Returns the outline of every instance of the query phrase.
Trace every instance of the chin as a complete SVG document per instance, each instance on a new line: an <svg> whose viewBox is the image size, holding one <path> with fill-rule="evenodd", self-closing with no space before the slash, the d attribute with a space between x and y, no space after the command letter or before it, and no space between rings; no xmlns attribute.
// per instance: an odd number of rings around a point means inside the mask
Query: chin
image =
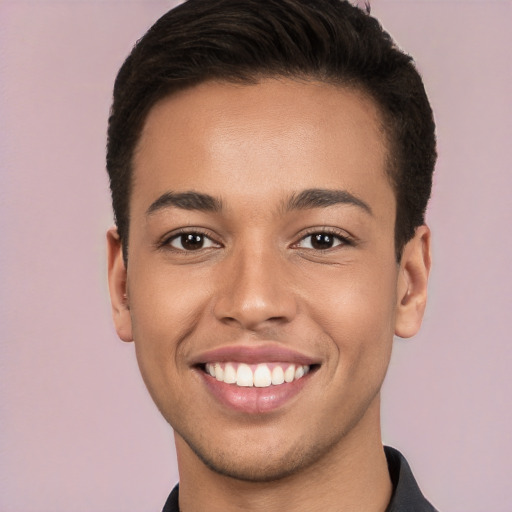
<svg viewBox="0 0 512 512"><path fill-rule="evenodd" d="M263 448L257 446L258 443L251 443L250 447L244 442L228 450L205 448L183 438L188 447L203 464L215 473L241 481L250 482L259 482L264 483L284 479L305 469L321 459L329 447L314 445L302 442L298 442L293 446L288 447L278 452L275 446Z"/></svg>
<svg viewBox="0 0 512 512"><path fill-rule="evenodd" d="M264 483L283 479L299 471L305 466L309 465L300 456L295 458L284 458L280 460L269 460L268 457L255 457L250 459L246 456L244 461L235 456L227 458L223 456L218 457L207 454L195 453L208 468L218 474L241 481L250 482L259 482Z"/></svg>

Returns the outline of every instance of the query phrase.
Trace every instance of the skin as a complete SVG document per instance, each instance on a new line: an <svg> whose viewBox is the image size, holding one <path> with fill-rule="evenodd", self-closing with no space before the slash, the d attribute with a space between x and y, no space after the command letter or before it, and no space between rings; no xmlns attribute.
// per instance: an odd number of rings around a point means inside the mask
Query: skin
<svg viewBox="0 0 512 512"><path fill-rule="evenodd" d="M108 232L110 293L116 330L124 341L134 341L141 373L155 402L175 431L180 477L180 508L186 512L204 510L353 510L384 511L390 499L391 487L380 435L380 389L387 369L394 335L410 337L419 329L425 305L430 258L430 234L426 225L418 228L413 239L405 246L400 264L396 263L394 241L395 197L385 170L388 151L379 113L373 101L357 91L316 82L268 79L254 85L205 83L160 101L149 113L135 155L127 270L124 265L121 245L115 227ZM283 406L264 414L250 415L227 408L212 397L192 361L204 351L231 345L259 346L266 343L291 348L320 362L301 391ZM290 199L308 189L345 191L369 207L343 202L320 207L288 208ZM192 191L209 195L223 203L218 211L187 209L169 204L147 211L162 194ZM186 251L175 236L183 228L208 235L203 249ZM310 233L333 232L334 245L327 249L313 249Z"/></svg>

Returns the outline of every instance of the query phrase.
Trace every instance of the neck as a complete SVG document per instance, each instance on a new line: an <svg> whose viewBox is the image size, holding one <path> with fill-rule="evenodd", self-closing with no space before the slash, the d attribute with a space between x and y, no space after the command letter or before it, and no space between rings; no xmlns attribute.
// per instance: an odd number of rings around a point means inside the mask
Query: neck
<svg viewBox="0 0 512 512"><path fill-rule="evenodd" d="M184 440L179 435L175 434L180 476L180 512L197 512L201 511L218 512L265 510L271 512L311 510L334 511L364 510L370 512L384 512L391 498L392 488L380 434L380 404L377 398L365 415L351 431L320 460L285 478L268 482L252 482L242 481L216 473L204 465L190 449Z"/></svg>

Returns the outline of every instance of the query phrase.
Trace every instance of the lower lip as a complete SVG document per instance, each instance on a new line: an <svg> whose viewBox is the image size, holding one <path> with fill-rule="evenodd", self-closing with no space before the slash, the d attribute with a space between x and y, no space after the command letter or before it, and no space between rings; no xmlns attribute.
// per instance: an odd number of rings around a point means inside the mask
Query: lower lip
<svg viewBox="0 0 512 512"><path fill-rule="evenodd" d="M237 411L252 414L257 414L270 412L282 407L295 397L300 392L311 376L311 372L299 379L295 380L290 383L284 383L280 385L273 385L266 387L240 387L233 384L227 384L217 380L205 372L200 371L202 377L208 389L221 404Z"/></svg>

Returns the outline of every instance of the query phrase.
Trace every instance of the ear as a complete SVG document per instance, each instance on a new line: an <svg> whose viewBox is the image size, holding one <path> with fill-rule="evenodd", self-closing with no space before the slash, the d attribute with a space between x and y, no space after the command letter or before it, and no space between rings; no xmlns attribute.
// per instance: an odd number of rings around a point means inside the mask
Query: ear
<svg viewBox="0 0 512 512"><path fill-rule="evenodd" d="M123 258L123 253L122 244L116 227L111 227L107 233L108 276L109 289L114 323L118 336L124 341L133 341L131 320L127 292L127 273L125 264Z"/></svg>
<svg viewBox="0 0 512 512"><path fill-rule="evenodd" d="M404 247L400 264L397 286L397 307L395 323L395 334L400 337L407 338L415 335L420 328L426 306L428 277L430 272L431 262L430 244L431 238L430 230L425 224L417 228L414 236Z"/></svg>

